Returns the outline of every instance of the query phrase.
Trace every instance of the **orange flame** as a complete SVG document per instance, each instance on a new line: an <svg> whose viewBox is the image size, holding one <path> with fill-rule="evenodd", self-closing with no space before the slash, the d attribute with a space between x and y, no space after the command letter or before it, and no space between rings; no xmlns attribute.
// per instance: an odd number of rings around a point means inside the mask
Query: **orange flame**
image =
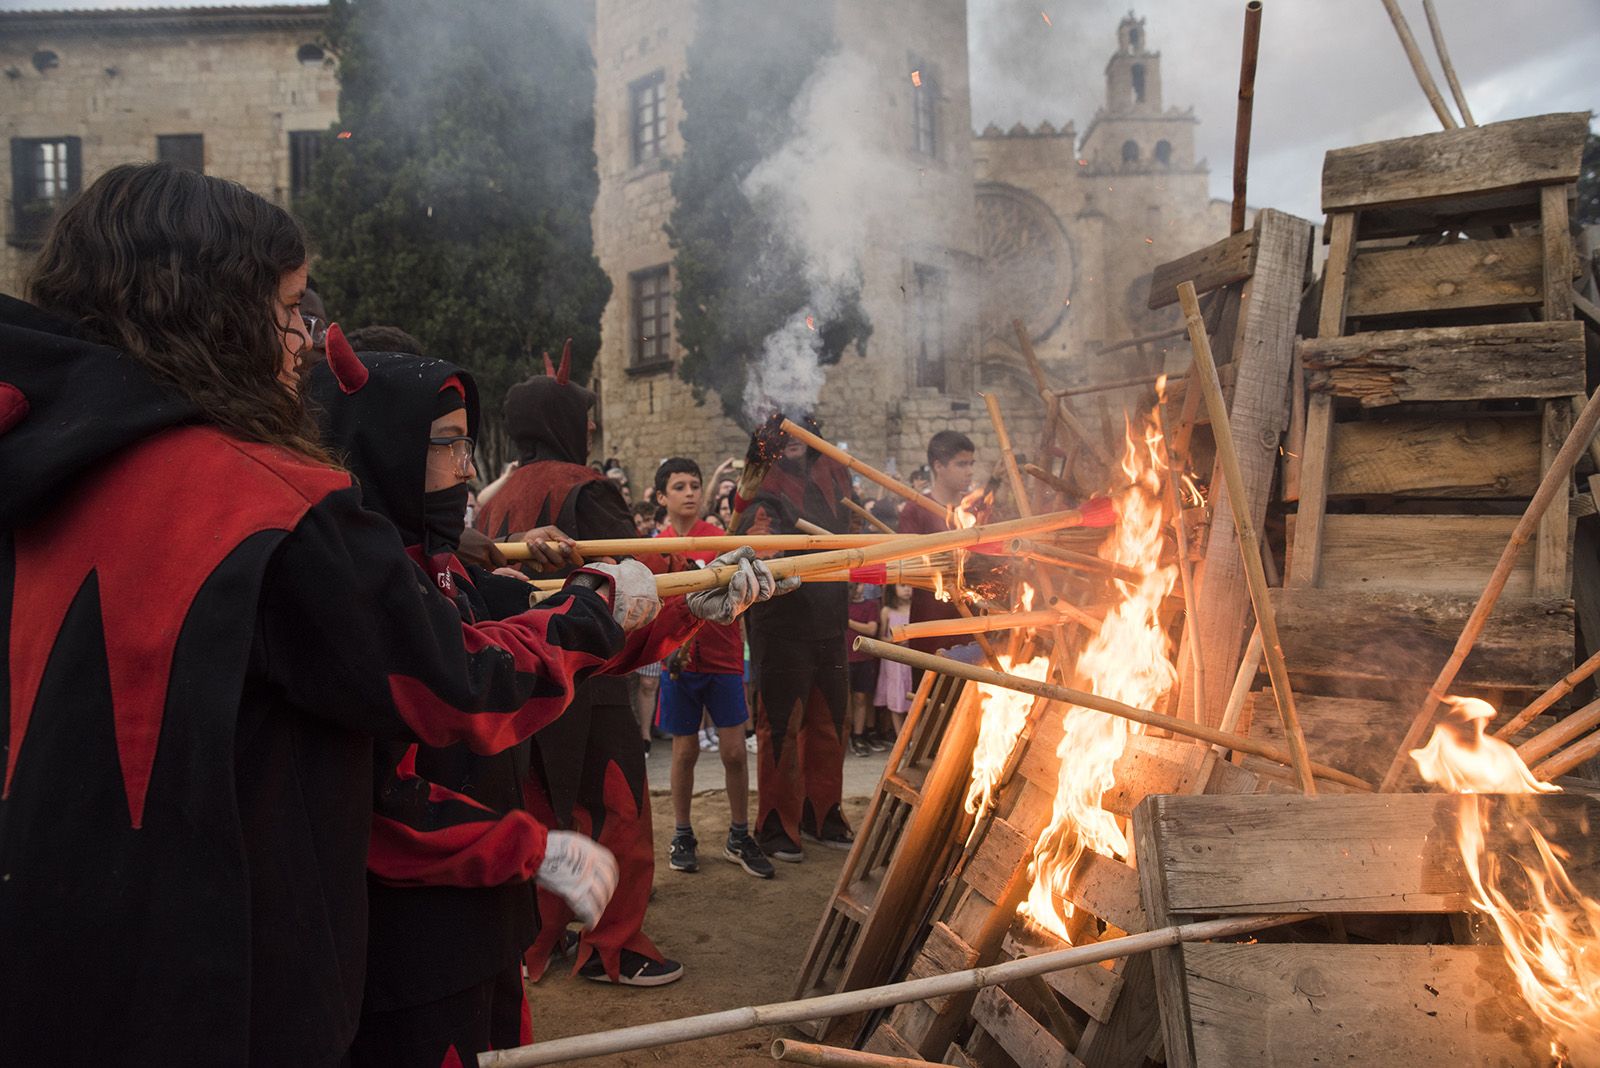
<svg viewBox="0 0 1600 1068"><path fill-rule="evenodd" d="M1541 861L1537 867L1517 861L1520 874L1511 875L1528 906L1519 909L1508 896L1497 857L1485 847L1490 811L1474 797L1463 797L1457 839L1473 889L1473 906L1488 915L1500 935L1506 960L1529 1007L1553 1034L1553 1051L1575 1065L1600 1066L1600 902L1586 896L1574 885L1557 852L1537 829L1527 828ZM1505 793L1516 794L1560 792L1558 787L1537 780L1513 747L1483 731L1496 712L1488 703L1469 698L1445 698L1451 709L1424 747L1410 752L1423 778L1457 794Z"/></svg>
<svg viewBox="0 0 1600 1068"><path fill-rule="evenodd" d="M979 735L974 749L971 779L965 801L966 812L976 814L982 812L991 804L1010 756L1036 697L1007 688L980 683L977 687L982 710ZM1047 678L1049 664L1046 658L1038 657L1025 664L1014 666L1010 658L1003 655L999 658L1001 670L1041 682Z"/></svg>
<svg viewBox="0 0 1600 1068"><path fill-rule="evenodd" d="M1117 496L1118 527L1100 548L1100 556L1138 572L1139 581L1117 579L1114 584L1120 598L1080 656L1075 671L1087 688L1096 694L1141 707L1150 707L1172 688L1176 678L1169 641L1160 623L1159 608L1176 581L1176 566L1162 566L1161 437L1152 417L1145 417L1141 434L1130 424L1121 465L1130 485ZM1057 749L1060 769L1051 822L1033 847L1033 883L1019 913L1063 939L1068 939L1067 921L1074 909L1066 898L1073 872L1086 849L1121 858L1129 854L1128 841L1115 816L1100 807L1104 793L1114 785L1114 764L1124 750L1130 731L1142 729L1119 717L1076 706L1064 708L1062 738Z"/></svg>

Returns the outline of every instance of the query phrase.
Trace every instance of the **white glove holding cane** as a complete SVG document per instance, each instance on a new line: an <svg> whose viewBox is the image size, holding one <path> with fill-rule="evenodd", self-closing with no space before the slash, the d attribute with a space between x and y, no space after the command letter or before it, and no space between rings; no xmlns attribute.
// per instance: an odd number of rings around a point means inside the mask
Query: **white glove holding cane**
<svg viewBox="0 0 1600 1068"><path fill-rule="evenodd" d="M757 559L754 550L745 545L714 558L709 566L737 565L738 569L726 586L689 594L685 599L691 614L700 619L719 624L729 624L752 604L796 589L802 583L799 577L778 580L764 561Z"/></svg>
<svg viewBox="0 0 1600 1068"><path fill-rule="evenodd" d="M609 850L581 833L553 830L548 833L545 857L534 878L537 884L561 897L569 906L584 928L593 929L617 889L619 874L617 862Z"/></svg>
<svg viewBox="0 0 1600 1068"><path fill-rule="evenodd" d="M632 631L648 625L660 611L661 601L656 590L655 575L644 564L632 559L625 559L619 563L590 563L574 575L574 580L585 574L597 574L609 579L612 586L612 607L614 619L626 631Z"/></svg>

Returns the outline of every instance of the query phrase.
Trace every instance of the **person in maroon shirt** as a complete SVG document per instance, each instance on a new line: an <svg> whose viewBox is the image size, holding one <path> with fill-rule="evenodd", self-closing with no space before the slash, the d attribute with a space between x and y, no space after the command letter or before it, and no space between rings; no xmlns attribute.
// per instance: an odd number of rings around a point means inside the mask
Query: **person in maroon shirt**
<svg viewBox="0 0 1600 1068"><path fill-rule="evenodd" d="M959 505L970 489L975 461L975 447L970 438L958 432L946 430L937 433L928 441L927 454L929 469L932 473L932 486L927 496L947 511ZM939 600L931 590L916 588L912 593L910 615L911 623L954 618L960 615L954 602ZM952 529L948 521L937 518L927 509L908 503L900 512L898 531L903 534L928 534ZM949 644L949 639L935 637L914 639L906 643L911 648L933 654Z"/></svg>
<svg viewBox="0 0 1600 1068"><path fill-rule="evenodd" d="M852 583L848 613L847 656L850 684L851 725L850 748L855 755L862 756L887 750L888 746L875 729L868 734L867 723L877 685L879 660L870 654L856 651L853 646L855 636L879 637L882 601L878 587L870 584Z"/></svg>

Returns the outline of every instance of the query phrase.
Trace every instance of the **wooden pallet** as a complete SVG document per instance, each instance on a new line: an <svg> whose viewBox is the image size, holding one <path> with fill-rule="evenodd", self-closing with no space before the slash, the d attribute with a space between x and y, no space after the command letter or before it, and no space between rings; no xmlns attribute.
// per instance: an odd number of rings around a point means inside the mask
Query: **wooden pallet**
<svg viewBox="0 0 1600 1068"><path fill-rule="evenodd" d="M1498 946L1479 944L1459 915L1469 907L1470 887L1452 831L1462 804L1483 802L1494 816L1487 847L1503 859L1534 860L1534 848L1522 824L1529 820L1570 856L1567 870L1588 894L1600 883L1600 847L1592 833L1600 802L1575 795L1373 795L1308 797L1152 797L1133 815L1144 904L1152 926L1225 915L1284 912L1341 917L1350 941L1330 944L1326 921L1261 933L1249 942L1182 945L1153 954L1168 1068L1231 1068L1236 1065L1397 1064L1426 1068L1484 1064L1550 1066L1550 1040L1529 1014Z"/></svg>

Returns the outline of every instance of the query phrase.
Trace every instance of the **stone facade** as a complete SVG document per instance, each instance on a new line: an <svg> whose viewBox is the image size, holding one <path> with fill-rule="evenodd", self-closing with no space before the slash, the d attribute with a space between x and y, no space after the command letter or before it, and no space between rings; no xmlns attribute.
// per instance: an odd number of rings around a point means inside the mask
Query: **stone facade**
<svg viewBox="0 0 1600 1068"><path fill-rule="evenodd" d="M6 241L0 248L0 292L18 293L35 243L18 225L14 173L40 161L24 156L38 140L71 144L71 178L84 186L115 164L158 158L158 138L199 134L205 173L236 180L282 204L290 202L290 133L325 130L337 119L337 80L333 62L318 45L328 15L325 5L282 7L0 13L0 132L13 149L14 165L0 170Z"/></svg>

